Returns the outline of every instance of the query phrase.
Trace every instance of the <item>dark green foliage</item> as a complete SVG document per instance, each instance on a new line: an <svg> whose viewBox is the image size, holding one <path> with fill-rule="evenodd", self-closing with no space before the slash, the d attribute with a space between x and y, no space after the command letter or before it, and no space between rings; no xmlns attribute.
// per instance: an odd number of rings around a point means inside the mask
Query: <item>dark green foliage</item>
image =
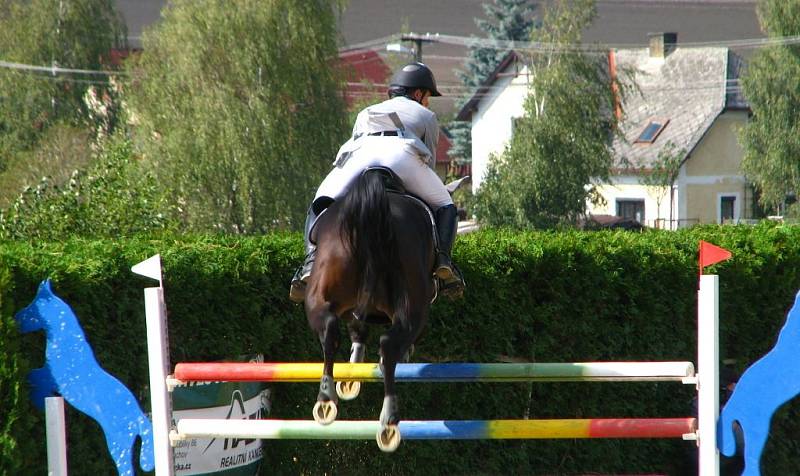
<svg viewBox="0 0 800 476"><path fill-rule="evenodd" d="M76 170L65 184L61 186L45 178L35 187L28 187L20 194L7 210L0 212L0 237L6 239L54 241L73 236L105 238L127 236L138 233L175 228L177 224L169 221L171 207L157 188L151 174L138 166L137 160L132 154L130 141L121 137L115 137L105 142L105 148L85 171Z"/></svg>
<svg viewBox="0 0 800 476"><path fill-rule="evenodd" d="M543 362L650 360L696 360L697 243L700 238L731 250L734 258L707 270L720 275L721 357L734 358L740 371L771 348L800 284L800 227L762 225L755 227L701 227L675 232L518 232L488 229L459 238L453 253L469 284L464 300L434 303L429 326L417 346L413 361L498 362L512 360ZM23 375L43 362L42 334L18 335L11 315L31 301L40 280L52 277L55 291L73 306L101 365L135 391L143 403L147 401L147 369L142 288L154 284L129 272L132 265L158 252L163 259L172 362L202 361L262 352L267 361L320 361L320 347L308 326L301 307L287 301L287 285L302 251L300 235L275 234L261 237L237 238L220 236L140 237L121 242L75 239L60 243L0 243L0 392L0 474L44 474L44 416L30 407ZM394 455L381 454L373 441L266 441L264 474L557 474L662 473L678 476L689 474L684 464L694 444L675 440L405 441ZM404 419L590 418L595 417L688 417L694 389L679 383L399 384L398 389ZM97 425L72 411L68 414L71 475L111 474L113 467ZM796 402L778 411L765 455L764 474L794 474L798 464L796 435L800 429ZM272 417L309 419L318 384L274 384ZM379 411L383 387L370 383L355 402L341 402L340 419L375 419ZM376 361L378 331L368 341L367 360ZM345 361L349 344L345 338L339 358Z"/></svg>

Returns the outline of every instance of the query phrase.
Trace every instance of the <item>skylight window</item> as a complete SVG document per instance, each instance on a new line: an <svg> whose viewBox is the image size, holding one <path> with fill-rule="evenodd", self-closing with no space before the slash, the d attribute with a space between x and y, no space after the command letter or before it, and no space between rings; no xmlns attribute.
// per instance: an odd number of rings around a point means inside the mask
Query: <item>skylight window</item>
<svg viewBox="0 0 800 476"><path fill-rule="evenodd" d="M658 136L663 130L669 122L669 120L652 119L654 120L650 120L646 127L644 128L635 141L637 143L653 143Z"/></svg>

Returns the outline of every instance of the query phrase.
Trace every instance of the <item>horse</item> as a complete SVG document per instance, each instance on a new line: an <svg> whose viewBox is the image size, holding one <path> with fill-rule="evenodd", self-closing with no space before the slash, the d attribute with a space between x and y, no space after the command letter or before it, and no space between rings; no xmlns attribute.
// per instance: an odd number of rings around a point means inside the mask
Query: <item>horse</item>
<svg viewBox="0 0 800 476"><path fill-rule="evenodd" d="M724 456L733 456L738 450L733 426L738 423L744 438L744 454L745 466L742 476L760 475L760 457L768 437L773 414L782 405L800 394L800 368L797 364L797 356L800 345L800 293L798 293L775 345L770 351L744 371L722 411L718 423L718 446Z"/></svg>
<svg viewBox="0 0 800 476"><path fill-rule="evenodd" d="M74 313L70 307L52 291L50 279L42 282L32 303L14 315L22 333L44 330L46 337L45 366L30 372L28 379L32 386L31 397L36 407L43 408L46 397L59 394L73 407L95 420L103 430L109 452L117 467L119 475L134 475L134 468L131 461L137 436L142 439L139 463L143 470L152 471L155 467L152 425L139 406L131 391L98 364Z"/></svg>
<svg viewBox="0 0 800 476"><path fill-rule="evenodd" d="M350 362L363 362L367 324L389 325L380 339L380 360L384 383L384 399L379 419L380 425L376 438L380 449L387 452L394 451L400 443L399 410L395 388L395 366L410 350L427 323L430 304L436 295L436 283L432 272L435 258L435 236L432 214L420 200L404 193L399 179L386 168L367 169L354 181L343 198L330 205L319 217L312 232L312 238L317 244L316 260L306 290L305 309L309 325L319 338L324 358L324 365L317 400L312 413L318 423L326 425L336 420L338 397L342 388L333 391L333 372L334 358L339 346L339 321L346 321L352 344Z"/></svg>

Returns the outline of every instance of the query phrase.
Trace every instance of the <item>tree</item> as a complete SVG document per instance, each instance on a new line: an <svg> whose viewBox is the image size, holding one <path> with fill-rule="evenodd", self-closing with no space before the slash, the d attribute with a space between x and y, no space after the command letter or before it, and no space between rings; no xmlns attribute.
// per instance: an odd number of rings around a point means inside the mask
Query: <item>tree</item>
<svg viewBox="0 0 800 476"><path fill-rule="evenodd" d="M144 153L144 165L154 171L159 186L169 191L186 227L195 230L217 230L239 233L256 233L277 228L300 228L313 193L348 133L341 87L334 71L337 54L336 10L340 0L241 0L233 7L229 1L174 0L163 12L159 26L143 35L143 52L133 71L126 93L135 127L135 145Z"/></svg>
<svg viewBox="0 0 800 476"><path fill-rule="evenodd" d="M129 140L121 133L109 139L101 153L83 170L75 170L69 180L62 185L47 178L42 179L36 186L26 188L7 209L0 213L0 238L20 240L53 241L63 240L72 236L99 238L113 238L151 231L174 229L178 225L169 221L169 209L171 205L163 199L163 194L156 187L151 175L139 168Z"/></svg>
<svg viewBox="0 0 800 476"><path fill-rule="evenodd" d="M582 53L579 49L581 31L592 21L595 13L594 0L557 1L546 13L540 28L533 31L532 40L544 45L525 58L532 79L524 105L525 115L516 121L512 140L502 155L491 159L488 176L476 194L475 213L479 220L489 224L544 228L575 223L585 212L587 199L597 203L603 199L592 184L608 181L613 156L610 147L617 119L613 113L614 95L608 73L605 55Z"/></svg>
<svg viewBox="0 0 800 476"><path fill-rule="evenodd" d="M534 26L534 15L537 7L528 0L493 0L493 3L484 3L483 6L487 19L476 19L476 24L486 34L486 38L493 40L516 41L527 41ZM487 79L510 49L486 46L479 40L474 40L469 49L469 54L464 64L465 71L456 71L467 91L457 104L461 107ZM448 126L452 139L449 155L458 162L467 163L471 161L471 128L469 122L453 121Z"/></svg>
<svg viewBox="0 0 800 476"><path fill-rule="evenodd" d="M682 162L686 152L685 149L675 150L674 142L670 142L661 149L656 160L650 167L650 171L644 171L642 177L642 183L647 186L655 188L655 198L657 210L660 210L660 206L667 192L669 192L670 204L670 214L669 219L671 225L673 217L672 215L674 195L673 185L678 176Z"/></svg>
<svg viewBox="0 0 800 476"><path fill-rule="evenodd" d="M84 70L104 70L112 67L106 61L112 48L123 46L125 42L125 29L112 0L33 0L25 2L0 0L0 59L10 63ZM105 75L81 75L33 70L22 67L0 67L0 169L4 169L15 152L31 149L42 134L55 124L64 123L70 126L83 125L86 111L82 99L88 87L94 84L102 88L107 84Z"/></svg>
<svg viewBox="0 0 800 476"><path fill-rule="evenodd" d="M800 89L796 80L800 75L800 45L777 45L762 48L753 57L742 78L742 90L751 107L752 117L740 131L740 140L744 149L743 170L760 194L760 203L765 209L796 216L800 214L800 205L796 204L783 211L788 197L796 196L800 191L800 146ZM770 38L790 37L800 34L800 3L777 0L759 0L757 10L762 29Z"/></svg>

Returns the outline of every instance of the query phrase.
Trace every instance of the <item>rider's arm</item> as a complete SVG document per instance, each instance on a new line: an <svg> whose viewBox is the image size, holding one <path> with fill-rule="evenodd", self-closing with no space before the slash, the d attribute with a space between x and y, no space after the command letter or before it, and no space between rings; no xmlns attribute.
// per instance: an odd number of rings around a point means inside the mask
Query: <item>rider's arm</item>
<svg viewBox="0 0 800 476"><path fill-rule="evenodd" d="M368 112L366 108L358 113L353 127L352 138L353 140L364 134L368 132L368 124L367 126L368 118Z"/></svg>
<svg viewBox="0 0 800 476"><path fill-rule="evenodd" d="M436 151L438 143L440 129L439 131L438 121L435 113L431 112L431 115L429 119L426 123L424 138L424 142L431 152L431 157L429 165L431 168L435 170L436 162Z"/></svg>

